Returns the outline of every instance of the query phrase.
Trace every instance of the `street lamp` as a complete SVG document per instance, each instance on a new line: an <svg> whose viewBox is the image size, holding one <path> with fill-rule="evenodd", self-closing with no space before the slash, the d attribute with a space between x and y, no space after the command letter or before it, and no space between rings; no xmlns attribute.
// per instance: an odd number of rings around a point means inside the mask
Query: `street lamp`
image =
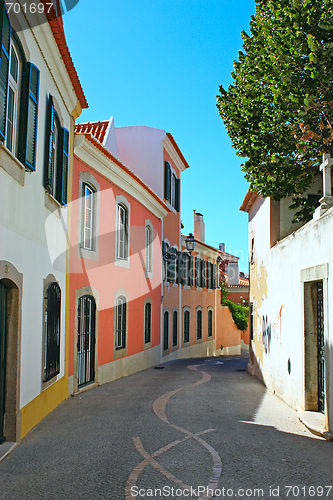
<svg viewBox="0 0 333 500"><path fill-rule="evenodd" d="M192 251L194 250L195 244L195 239L193 234L191 233L190 232L185 241L186 244L186 248L189 254L191 255Z"/></svg>
<svg viewBox="0 0 333 500"><path fill-rule="evenodd" d="M172 247L167 251L168 250L163 250L163 259L168 262L174 261L182 252L173 247ZM186 249L189 254L191 254L194 249L195 245L195 239L192 233L190 233L187 237L185 241L186 245Z"/></svg>

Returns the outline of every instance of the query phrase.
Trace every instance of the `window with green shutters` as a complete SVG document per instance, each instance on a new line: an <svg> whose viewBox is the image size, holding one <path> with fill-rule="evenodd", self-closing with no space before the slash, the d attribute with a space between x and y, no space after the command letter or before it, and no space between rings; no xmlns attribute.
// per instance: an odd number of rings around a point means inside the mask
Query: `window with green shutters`
<svg viewBox="0 0 333 500"><path fill-rule="evenodd" d="M48 106L47 114L46 137L46 149L45 162L44 185L48 193L52 195L61 205L67 205L69 150L69 133L67 129L61 127L58 115L55 110L53 98L54 97L50 96Z"/></svg>
<svg viewBox="0 0 333 500"><path fill-rule="evenodd" d="M1 41L0 68L0 135L6 146L18 159L24 166L26 170L34 171L36 167L37 125L38 118L39 70L35 65L27 61L20 41L15 32L11 27L7 11L4 2L0 0L0 37Z"/></svg>
<svg viewBox="0 0 333 500"><path fill-rule="evenodd" d="M0 2L1 8L0 18L1 40L1 51L0 74L0 135L2 139L5 139L6 131L6 115L8 95L8 88L9 68L10 56L11 34L11 27L7 11L3 2Z"/></svg>
<svg viewBox="0 0 333 500"><path fill-rule="evenodd" d="M174 171L173 171L169 162L165 160L164 175L164 197L172 206L176 211L180 212L180 179L178 179Z"/></svg>

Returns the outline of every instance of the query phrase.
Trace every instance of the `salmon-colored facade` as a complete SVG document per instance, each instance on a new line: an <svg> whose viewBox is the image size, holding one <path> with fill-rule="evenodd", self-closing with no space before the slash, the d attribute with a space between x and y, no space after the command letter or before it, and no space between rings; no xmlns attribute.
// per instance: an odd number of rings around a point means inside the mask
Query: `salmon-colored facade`
<svg viewBox="0 0 333 500"><path fill-rule="evenodd" d="M92 138L84 135L77 135L73 168L73 190L71 239L70 312L69 310L70 332L69 363L70 391L75 392L80 388L93 383L103 383L153 365L159 361L158 347L160 343L161 247L162 218L168 211L164 203L128 169ZM118 246L117 208L126 208L126 234L128 254L117 259ZM121 333L118 327L116 315L118 309L124 316L124 345L117 345L117 333ZM151 231L150 268L147 273L146 238L147 224ZM151 317L149 332L145 332L145 314L147 301L151 304L149 313ZM124 306L116 301L125 298ZM88 219L93 227L86 229ZM91 238L84 238L90 232ZM89 201L92 209L89 213ZM141 359L134 359L139 354Z"/></svg>

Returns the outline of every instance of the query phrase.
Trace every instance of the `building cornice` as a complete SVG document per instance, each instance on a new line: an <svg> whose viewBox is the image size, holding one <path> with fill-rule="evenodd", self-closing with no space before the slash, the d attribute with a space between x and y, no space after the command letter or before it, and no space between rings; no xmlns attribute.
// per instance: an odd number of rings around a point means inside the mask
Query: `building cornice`
<svg viewBox="0 0 333 500"><path fill-rule="evenodd" d="M240 208L239 209L240 211L249 212L253 204L259 195L255 192L248 190L245 196L242 204Z"/></svg>
<svg viewBox="0 0 333 500"><path fill-rule="evenodd" d="M140 202L158 218L164 218L169 212L169 210L163 201L139 178L129 169L124 165L103 146L89 134L75 134L75 142L74 153L77 158L82 161Z"/></svg>
<svg viewBox="0 0 333 500"><path fill-rule="evenodd" d="M162 145L173 160L177 168L182 172L188 168L189 168L189 166L185 159L172 135L170 133L166 133L166 136L162 142Z"/></svg>

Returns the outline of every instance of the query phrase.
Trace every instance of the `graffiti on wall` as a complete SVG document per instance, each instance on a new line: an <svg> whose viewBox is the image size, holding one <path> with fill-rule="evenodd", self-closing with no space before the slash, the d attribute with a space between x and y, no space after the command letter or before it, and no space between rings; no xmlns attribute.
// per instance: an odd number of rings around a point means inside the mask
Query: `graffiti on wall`
<svg viewBox="0 0 333 500"><path fill-rule="evenodd" d="M269 353L272 338L279 341L281 344L281 332L282 322L281 320L282 310L284 306L282 305L279 311L277 319L275 323L270 322L267 315L264 315L262 319L262 341L264 349L266 354Z"/></svg>

